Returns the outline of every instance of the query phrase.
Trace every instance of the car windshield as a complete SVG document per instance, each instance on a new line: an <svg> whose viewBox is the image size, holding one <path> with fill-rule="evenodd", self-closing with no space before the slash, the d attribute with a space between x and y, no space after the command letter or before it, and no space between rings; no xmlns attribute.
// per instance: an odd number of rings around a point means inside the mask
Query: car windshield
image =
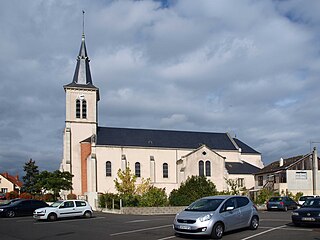
<svg viewBox="0 0 320 240"><path fill-rule="evenodd" d="M281 197L273 197L271 198L270 198L269 202L279 202L283 200L283 198Z"/></svg>
<svg viewBox="0 0 320 240"><path fill-rule="evenodd" d="M320 208L320 199L314 198L312 199L307 199L302 206L302 207L307 208L307 207L310 208Z"/></svg>
<svg viewBox="0 0 320 240"><path fill-rule="evenodd" d="M186 208L185 211L215 211L223 201L223 199L201 199L196 201Z"/></svg>
<svg viewBox="0 0 320 240"><path fill-rule="evenodd" d="M302 196L301 198L300 196L300 201L306 201L307 199L311 199L315 197L312 196Z"/></svg>
<svg viewBox="0 0 320 240"><path fill-rule="evenodd" d="M55 202L50 205L52 207L57 207L64 201L57 201Z"/></svg>

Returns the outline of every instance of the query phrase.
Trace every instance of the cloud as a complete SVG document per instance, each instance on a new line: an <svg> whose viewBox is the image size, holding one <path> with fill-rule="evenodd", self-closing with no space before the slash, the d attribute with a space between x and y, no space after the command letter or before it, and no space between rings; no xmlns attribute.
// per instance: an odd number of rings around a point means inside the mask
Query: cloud
<svg viewBox="0 0 320 240"><path fill-rule="evenodd" d="M42 170L54 170L58 168L62 157L62 138L65 116L65 98L63 85L71 83L80 45L82 30L82 9L86 10L85 19L86 41L94 84L100 88L99 126L133 127L195 131L230 132L260 152L266 164L281 157L307 153L310 149L310 141L319 141L320 128L317 124L320 114L318 110L319 100L318 79L320 75L319 43L320 33L320 18L317 12L319 3L315 1L307 4L302 1L196 1L135 1L47 1L37 0L27 3L14 0L2 3L0 10L0 27L1 31L0 48L0 103L0 170L6 169L13 174L22 174L23 164L33 158Z"/></svg>

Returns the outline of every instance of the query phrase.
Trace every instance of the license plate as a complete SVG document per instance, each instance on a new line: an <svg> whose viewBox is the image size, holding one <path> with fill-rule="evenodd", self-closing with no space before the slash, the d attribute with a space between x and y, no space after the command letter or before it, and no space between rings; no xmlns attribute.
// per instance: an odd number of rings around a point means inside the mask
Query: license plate
<svg viewBox="0 0 320 240"><path fill-rule="evenodd" d="M192 228L189 226L181 225L180 224L179 229L189 230Z"/></svg>
<svg viewBox="0 0 320 240"><path fill-rule="evenodd" d="M270 208L279 208L277 206L273 206Z"/></svg>
<svg viewBox="0 0 320 240"><path fill-rule="evenodd" d="M315 221L315 218L309 217L304 217L303 216L302 221Z"/></svg>

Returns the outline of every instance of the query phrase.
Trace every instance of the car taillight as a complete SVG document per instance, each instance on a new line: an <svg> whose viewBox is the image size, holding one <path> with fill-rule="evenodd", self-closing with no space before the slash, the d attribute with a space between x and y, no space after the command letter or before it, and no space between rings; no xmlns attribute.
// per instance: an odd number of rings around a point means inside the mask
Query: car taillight
<svg viewBox="0 0 320 240"><path fill-rule="evenodd" d="M284 205L284 201L283 203L281 200L280 205Z"/></svg>

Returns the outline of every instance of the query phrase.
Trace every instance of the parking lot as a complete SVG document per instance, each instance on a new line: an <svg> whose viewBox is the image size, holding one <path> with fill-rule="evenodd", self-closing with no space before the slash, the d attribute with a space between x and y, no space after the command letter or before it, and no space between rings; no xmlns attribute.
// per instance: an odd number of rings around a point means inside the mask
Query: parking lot
<svg viewBox="0 0 320 240"><path fill-rule="evenodd" d="M0 218L0 240L42 240L46 239L63 240L75 239L80 240L112 239L116 240L137 239L160 240L172 239L176 240L181 239L201 239L190 237L179 237L175 236L172 228L173 215L146 216L109 214L96 212L93 218L87 219L78 218L61 220L54 222L38 222L29 217L5 218ZM291 223L291 211L285 212L272 212L260 211L260 225L257 231L253 231L245 229L225 234L222 239L229 240L259 240L263 239L282 240L287 239L294 240L309 239L320 240L320 227L294 227Z"/></svg>

